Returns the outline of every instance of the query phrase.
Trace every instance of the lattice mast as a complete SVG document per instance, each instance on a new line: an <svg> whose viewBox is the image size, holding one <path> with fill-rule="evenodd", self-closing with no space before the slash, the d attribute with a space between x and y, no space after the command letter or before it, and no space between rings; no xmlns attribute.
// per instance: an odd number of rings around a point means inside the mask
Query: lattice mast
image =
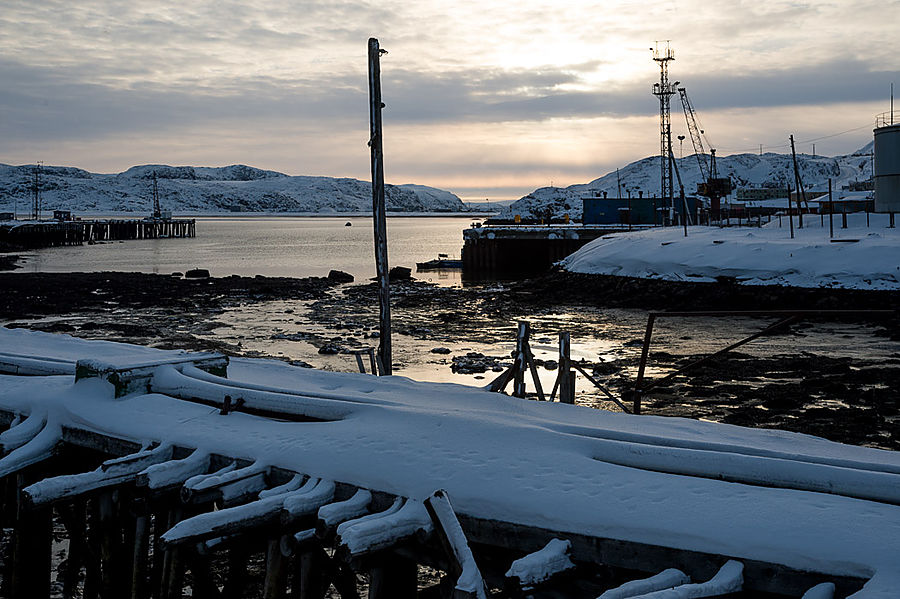
<svg viewBox="0 0 900 599"><path fill-rule="evenodd" d="M32 213L31 218L34 220L39 220L42 212L42 200L40 190L40 180L43 161L38 161L33 170L32 193Z"/></svg>
<svg viewBox="0 0 900 599"><path fill-rule="evenodd" d="M152 218L161 218L161 210L159 201L158 184L157 174L156 171L153 171L152 176L152 188L153 210Z"/></svg>
<svg viewBox="0 0 900 599"><path fill-rule="evenodd" d="M665 48L661 48L659 42L652 48L653 58L660 66L660 82L653 84L652 94L658 97L660 105L660 165L661 197L666 200L667 206L672 207L674 195L671 160L670 162L671 139L670 99L676 92L676 86L668 82L668 63L674 59L674 50L670 48L668 39L665 43Z"/></svg>

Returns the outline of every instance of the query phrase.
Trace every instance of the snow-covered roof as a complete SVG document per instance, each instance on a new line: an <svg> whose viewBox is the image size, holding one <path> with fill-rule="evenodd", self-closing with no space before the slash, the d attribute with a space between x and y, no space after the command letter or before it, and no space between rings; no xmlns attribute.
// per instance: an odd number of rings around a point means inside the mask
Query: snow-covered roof
<svg viewBox="0 0 900 599"><path fill-rule="evenodd" d="M105 434L138 440L167 441L422 500L438 488L447 489L459 513L550 529L783 564L792 568L873 579L854 598L894 598L900 585L900 505L856 498L870 494L900 504L900 455L892 452L842 445L810 436L674 418L629 415L576 406L522 400L459 385L422 383L402 378L314 371L266 360L234 359L229 368L229 382L256 390L292 390L306 401L339 406L343 415L327 422L281 422L241 413L220 416L219 410L156 393L136 393L117 400L109 383L96 378L0 376L0 409L22 412L47 411L48 427L71 423ZM131 362L173 357L173 352L18 330L0 329L0 349L63 361L89 357L106 362ZM760 484L725 482L731 475L755 477ZM182 375L186 393L201 383ZM847 495L798 490L817 486Z"/></svg>

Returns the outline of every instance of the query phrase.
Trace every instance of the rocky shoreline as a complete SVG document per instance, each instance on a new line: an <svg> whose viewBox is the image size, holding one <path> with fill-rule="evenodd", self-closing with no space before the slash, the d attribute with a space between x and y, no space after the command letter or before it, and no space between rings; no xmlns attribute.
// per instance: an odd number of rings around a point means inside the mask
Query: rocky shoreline
<svg viewBox="0 0 900 599"><path fill-rule="evenodd" d="M619 397L631 389L648 310L882 309L897 305L897 293L743 287L729 282L696 284L638 280L554 272L533 280L446 288L415 280L392 283L392 312L399 371L411 361L474 376L473 384L485 384L509 363L516 319L532 320L538 344L555 345L555 330L568 330L576 343L604 343L620 350L581 363ZM137 273L72 273L62 274L0 273L0 318L13 326L171 348L215 350L232 355L283 357L265 349L277 343L311 348L310 355L345 352L377 343L377 289L374 284L342 285L325 278L226 277L195 280ZM900 450L900 322L896 316L886 319L801 322L778 334L775 354L734 352L677 378L644 397L646 413L711 419L746 426L780 428L810 433L846 442ZM741 337L741 332L729 330L730 322L707 320L687 334L671 332L652 347L651 364L662 370L675 368ZM830 355L842 342L863 348L851 357ZM229 337L224 317L229 315L244 328ZM556 361L546 358L538 367L552 372ZM602 402L585 398L586 405L606 407ZM762 328L767 321L756 321L746 326ZM877 342L880 354L866 349ZM804 351L790 351L804 342ZM715 337L705 346L705 336Z"/></svg>

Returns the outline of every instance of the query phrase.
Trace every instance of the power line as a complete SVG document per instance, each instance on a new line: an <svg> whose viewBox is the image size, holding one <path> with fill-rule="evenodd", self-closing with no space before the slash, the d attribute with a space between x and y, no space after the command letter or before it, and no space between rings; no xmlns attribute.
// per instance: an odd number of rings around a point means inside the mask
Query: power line
<svg viewBox="0 0 900 599"><path fill-rule="evenodd" d="M745 149L721 148L732 153L741 153L758 152L761 150L770 150L790 147L790 143L782 144L758 145L754 147ZM871 127L871 123L860 126L836 133L799 141L797 143L803 144L815 142L836 137Z"/></svg>

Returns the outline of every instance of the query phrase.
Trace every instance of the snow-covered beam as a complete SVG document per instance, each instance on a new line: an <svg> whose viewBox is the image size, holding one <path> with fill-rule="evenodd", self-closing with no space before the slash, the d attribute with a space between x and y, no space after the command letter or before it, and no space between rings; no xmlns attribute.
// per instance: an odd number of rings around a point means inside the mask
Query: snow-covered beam
<svg viewBox="0 0 900 599"><path fill-rule="evenodd" d="M225 488L245 480L252 479L249 485L256 485L268 475L270 468L266 465L255 463L242 468L236 468L236 462L220 470L210 474L203 474L192 477L185 482L181 492L182 502L196 504L214 501L222 501L226 492ZM239 486L232 488L239 493L243 488ZM229 496L233 495L229 491Z"/></svg>
<svg viewBox="0 0 900 599"><path fill-rule="evenodd" d="M38 433L24 444L15 449L0 460L0 478L20 472L26 468L50 458L57 452L62 440L62 429L56 424L45 424Z"/></svg>
<svg viewBox="0 0 900 599"><path fill-rule="evenodd" d="M171 445L164 445L154 449L143 451L119 458L109 460L93 471L77 474L57 476L42 480L23 489L23 499L33 507L37 507L66 499L70 500L89 493L134 481L142 471L153 465L170 460L174 449Z"/></svg>
<svg viewBox="0 0 900 599"><path fill-rule="evenodd" d="M626 599L660 590L672 588L689 583L690 579L686 574L679 570L674 568L670 568L648 578L630 581L623 584L618 587L606 591L597 599Z"/></svg>
<svg viewBox="0 0 900 599"><path fill-rule="evenodd" d="M0 454L4 455L24 445L36 437L46 425L47 421L47 414L45 410L37 409L33 409L27 417L23 420L17 419L13 421L13 426L7 430L0 434Z"/></svg>
<svg viewBox="0 0 900 599"><path fill-rule="evenodd" d="M571 542L560 539L552 539L548 544L538 551L527 555L513 562L505 575L510 584L523 590L548 581L555 576L575 568L575 564L571 561L569 554Z"/></svg>
<svg viewBox="0 0 900 599"><path fill-rule="evenodd" d="M900 472L804 461L798 456L794 459L761 455L750 455L733 451L672 447L609 439L595 439L594 460L656 472L709 478L754 485L819 492L900 505Z"/></svg>
<svg viewBox="0 0 900 599"><path fill-rule="evenodd" d="M75 371L75 363L71 361L45 357L22 355L6 352L0 352L0 374L10 374L24 376L73 375Z"/></svg>
<svg viewBox="0 0 900 599"><path fill-rule="evenodd" d="M398 499L388 510L345 522L338 527L339 548L351 557L355 558L363 555L390 548L402 542L413 539L424 540L428 538L433 530L431 519L423 503L413 499Z"/></svg>
<svg viewBox="0 0 900 599"><path fill-rule="evenodd" d="M319 509L317 516L316 534L321 539L326 539L334 533L337 526L346 521L358 518L367 514L373 499L372 493L365 489L359 489L353 496L346 500L325 505Z"/></svg>
<svg viewBox="0 0 900 599"><path fill-rule="evenodd" d="M146 393L150 390L150 384L157 369L165 366L176 368L190 365L216 374L225 375L227 371L228 358L222 354L212 353L193 353L171 358L163 358L150 362L110 362L92 359L77 360L75 370L75 381L87 378L100 378L111 383L115 389L115 397L122 397L128 394L137 392Z"/></svg>
<svg viewBox="0 0 900 599"><path fill-rule="evenodd" d="M719 570L714 577L704 583L689 583L677 586L673 588L653 591L645 594L633 595L631 599L699 599L737 593L743 589L743 563L733 560L729 560Z"/></svg>
<svg viewBox="0 0 900 599"><path fill-rule="evenodd" d="M135 481L136 486L144 487L153 492L160 492L181 487L188 479L208 472L211 460L211 454L197 450L187 457L179 460L171 460L148 467L139 474Z"/></svg>
<svg viewBox="0 0 900 599"><path fill-rule="evenodd" d="M207 539L230 536L251 530L258 531L275 527L280 524L285 501L292 498L301 497L312 492L321 481L315 478L307 480L305 484L299 485L299 478L295 478L284 485L271 489L276 493L267 493L258 500L245 504L198 515L179 522L161 536L161 540L168 545L177 545L191 542L195 543Z"/></svg>
<svg viewBox="0 0 900 599"><path fill-rule="evenodd" d="M155 369L150 386L150 391L178 398L223 408L226 397L243 400L241 411L266 415L273 415L300 421L331 421L340 420L350 415L358 406L350 401L250 388L229 385L227 380L212 377L208 380L186 375L171 366Z"/></svg>

